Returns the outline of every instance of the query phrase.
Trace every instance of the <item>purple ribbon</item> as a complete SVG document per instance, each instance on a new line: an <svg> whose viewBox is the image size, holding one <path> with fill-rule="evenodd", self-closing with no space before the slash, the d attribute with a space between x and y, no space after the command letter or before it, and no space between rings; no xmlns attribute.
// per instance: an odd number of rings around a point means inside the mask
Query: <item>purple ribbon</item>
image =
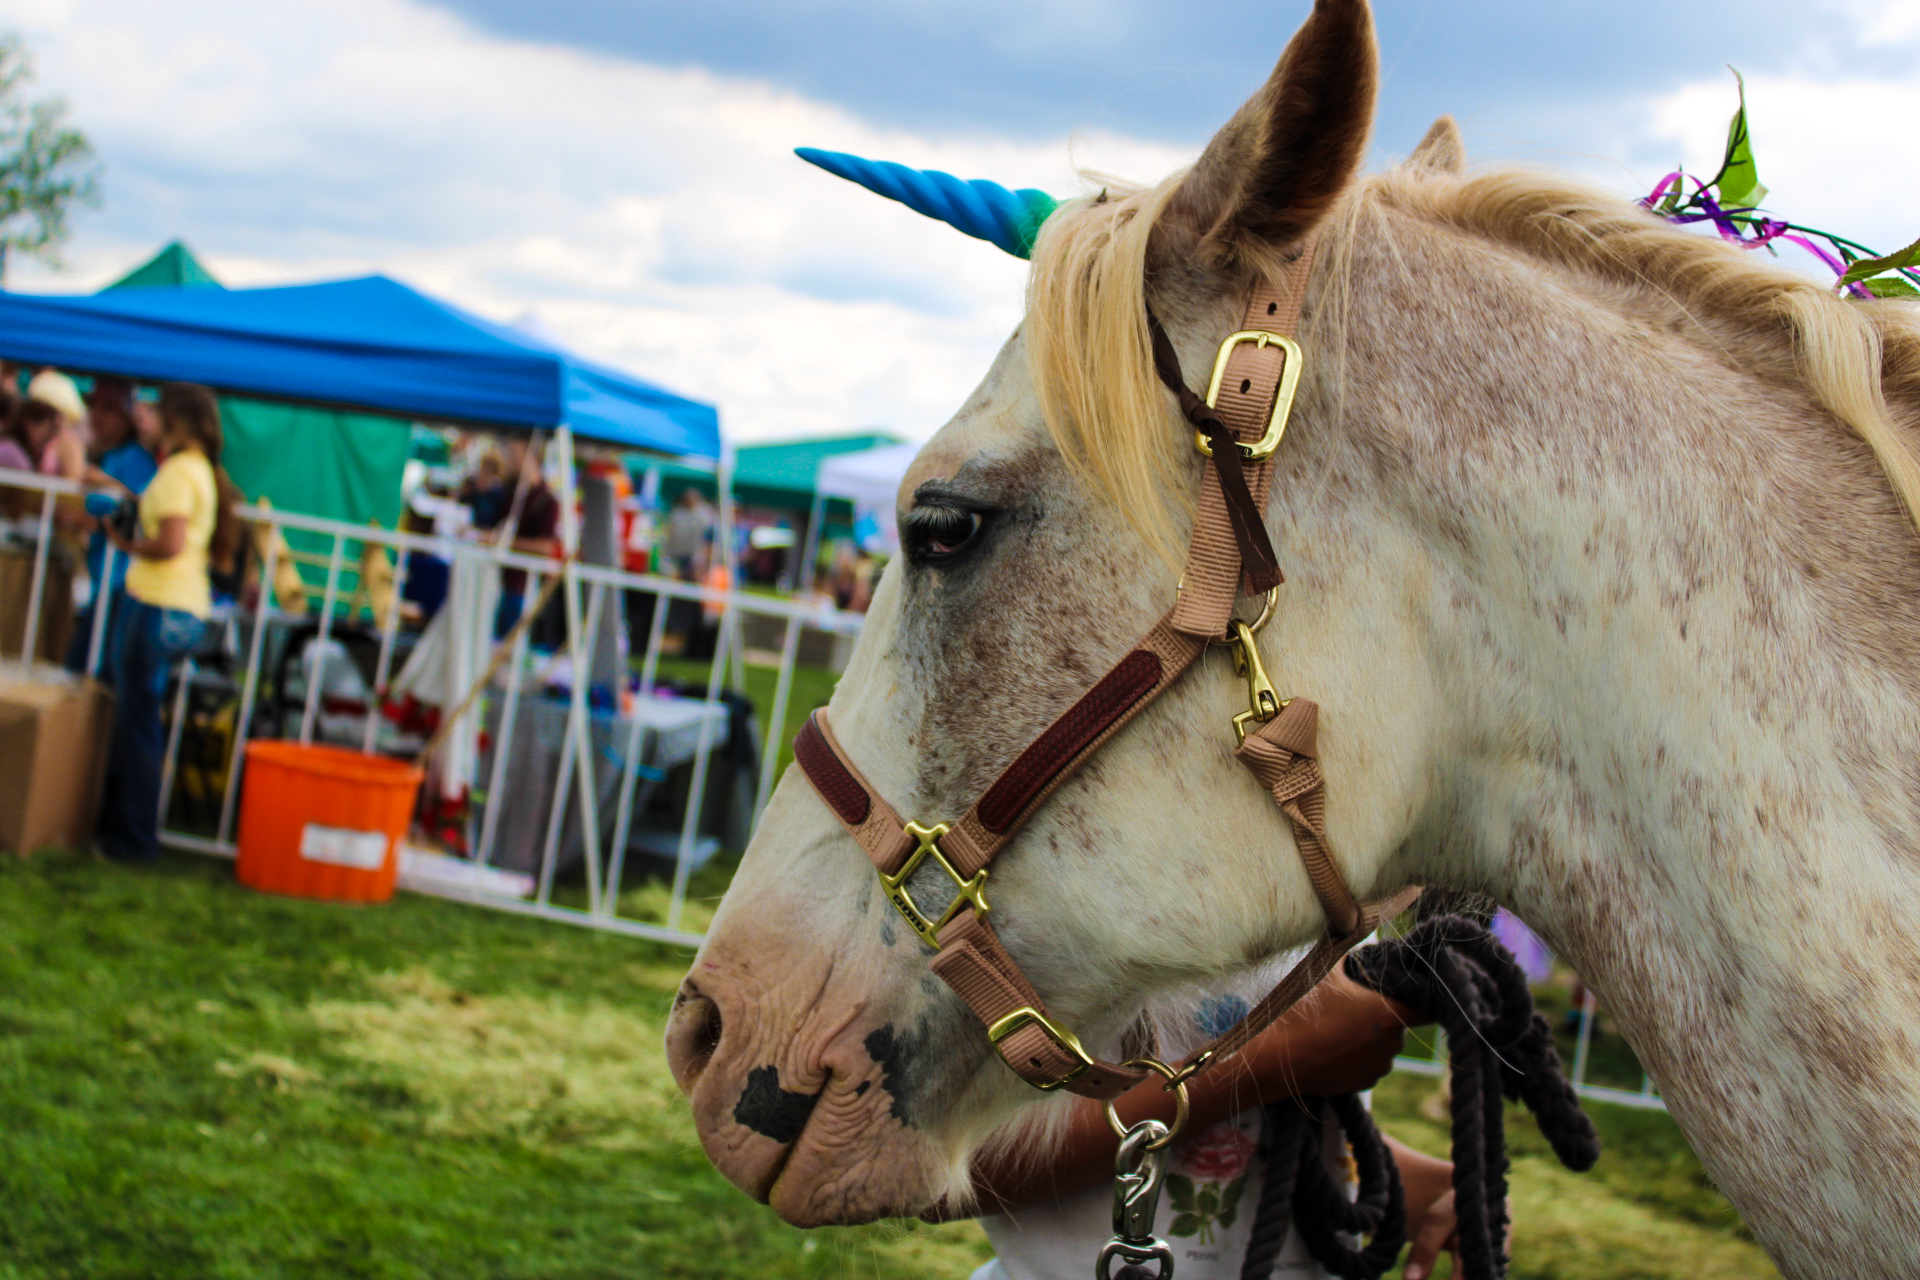
<svg viewBox="0 0 1920 1280"><path fill-rule="evenodd" d="M1706 184L1682 171L1674 171L1664 176L1648 196L1640 201L1641 206L1651 210L1671 191L1677 196L1689 180L1696 188L1695 194L1672 212L1662 215L1669 222L1682 225L1711 221L1721 238L1747 249L1769 246L1776 240L1785 240L1800 246L1818 258L1839 277L1844 277L1850 267L1842 256L1823 247L1782 220L1760 216L1757 207L1723 208L1714 198ZM1871 298L1876 295L1863 283L1855 281L1843 286L1854 297Z"/></svg>

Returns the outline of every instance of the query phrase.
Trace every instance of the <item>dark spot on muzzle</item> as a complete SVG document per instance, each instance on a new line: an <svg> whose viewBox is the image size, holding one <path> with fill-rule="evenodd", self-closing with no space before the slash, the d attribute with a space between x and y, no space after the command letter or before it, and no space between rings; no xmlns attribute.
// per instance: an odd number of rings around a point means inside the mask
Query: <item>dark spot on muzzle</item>
<svg viewBox="0 0 1920 1280"><path fill-rule="evenodd" d="M791 1143L800 1135L817 1101L817 1095L789 1092L780 1088L777 1067L770 1065L750 1071L733 1115L736 1122L783 1145Z"/></svg>
<svg viewBox="0 0 1920 1280"><path fill-rule="evenodd" d="M882 1068L882 1086L890 1096L890 1114L904 1125L912 1126L911 1095L915 1082L909 1068L914 1060L917 1043L909 1037L898 1035L890 1023L868 1034L863 1043L872 1060Z"/></svg>

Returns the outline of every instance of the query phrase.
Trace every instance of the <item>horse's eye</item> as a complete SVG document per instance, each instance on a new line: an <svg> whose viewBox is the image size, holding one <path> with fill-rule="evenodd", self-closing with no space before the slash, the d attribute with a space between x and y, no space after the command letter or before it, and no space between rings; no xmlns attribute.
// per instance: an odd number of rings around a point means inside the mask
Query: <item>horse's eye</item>
<svg viewBox="0 0 1920 1280"><path fill-rule="evenodd" d="M951 559L967 547L975 538L983 524L980 513L955 507L930 505L915 508L902 523L903 540L909 553L916 560L935 563Z"/></svg>

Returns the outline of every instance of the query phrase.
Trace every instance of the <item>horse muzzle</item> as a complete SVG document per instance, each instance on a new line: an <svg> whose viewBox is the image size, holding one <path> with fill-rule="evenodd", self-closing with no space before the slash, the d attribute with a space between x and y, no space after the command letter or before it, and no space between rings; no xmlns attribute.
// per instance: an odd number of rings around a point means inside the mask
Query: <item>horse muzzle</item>
<svg viewBox="0 0 1920 1280"><path fill-rule="evenodd" d="M674 1078L689 1099L700 1141L711 1162L734 1184L796 1226L849 1224L918 1212L943 1191L945 1163L926 1136L912 1124L911 1097L917 1047L890 1023L864 1016L865 1002L831 999L814 964L734 966L705 954L681 988L668 1024L665 1048ZM773 982L756 981L755 971L779 975Z"/></svg>

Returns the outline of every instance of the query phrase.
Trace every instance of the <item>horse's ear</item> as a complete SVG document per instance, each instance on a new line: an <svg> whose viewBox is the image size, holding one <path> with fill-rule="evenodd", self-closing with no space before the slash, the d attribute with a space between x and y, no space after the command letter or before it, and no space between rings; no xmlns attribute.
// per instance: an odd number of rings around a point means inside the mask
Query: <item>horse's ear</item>
<svg viewBox="0 0 1920 1280"><path fill-rule="evenodd" d="M1317 0L1311 14L1285 50L1269 80L1214 138L1167 208L1161 221L1198 238L1194 247L1208 261L1223 266L1297 243L1320 222L1357 172L1366 149L1377 88L1377 54L1368 0Z"/></svg>
<svg viewBox="0 0 1920 1280"><path fill-rule="evenodd" d="M1466 160L1464 141L1457 123L1450 115L1443 115L1436 120L1406 162L1408 167L1425 169L1446 174L1460 174L1464 172Z"/></svg>

